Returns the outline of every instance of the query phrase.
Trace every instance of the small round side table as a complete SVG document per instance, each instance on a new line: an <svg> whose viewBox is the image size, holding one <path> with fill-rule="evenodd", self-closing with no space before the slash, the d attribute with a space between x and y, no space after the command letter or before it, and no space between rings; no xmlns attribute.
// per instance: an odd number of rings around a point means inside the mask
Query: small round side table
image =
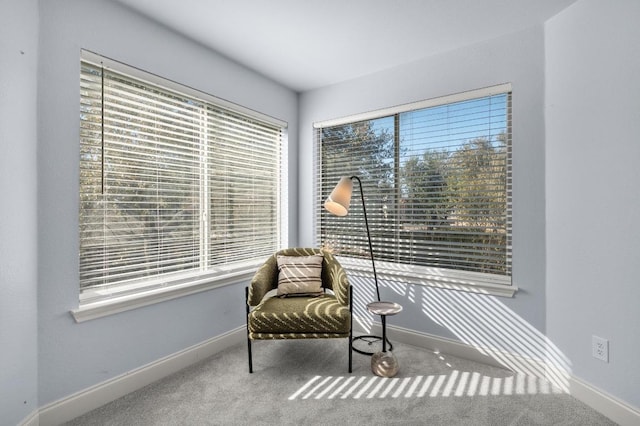
<svg viewBox="0 0 640 426"><path fill-rule="evenodd" d="M386 336L386 317L400 313L403 309L402 306L394 302L383 302L373 302L368 304L367 308L369 312L376 315L380 315L382 326L382 351L374 354L371 359L371 368L373 373L382 377L392 377L397 374L399 367L396 357L391 351L387 351L386 346L387 339Z"/></svg>

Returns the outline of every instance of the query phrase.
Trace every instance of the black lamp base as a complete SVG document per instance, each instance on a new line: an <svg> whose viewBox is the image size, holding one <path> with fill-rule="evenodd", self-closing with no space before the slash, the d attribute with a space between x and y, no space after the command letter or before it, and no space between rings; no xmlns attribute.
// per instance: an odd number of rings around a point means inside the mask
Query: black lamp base
<svg viewBox="0 0 640 426"><path fill-rule="evenodd" d="M375 350L370 352L362 350L356 348L354 344L356 340L362 340L366 342L370 347L375 343L383 340L383 338L379 336L371 335L361 335L353 338L352 350L364 355L372 356L374 354L381 351L379 350ZM390 341L386 338L387 346L388 344L387 350L390 351L394 348Z"/></svg>

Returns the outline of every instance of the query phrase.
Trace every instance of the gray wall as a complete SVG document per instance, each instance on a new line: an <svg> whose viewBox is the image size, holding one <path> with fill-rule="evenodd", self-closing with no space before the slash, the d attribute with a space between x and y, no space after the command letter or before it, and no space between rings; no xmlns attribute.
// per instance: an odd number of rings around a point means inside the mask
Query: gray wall
<svg viewBox="0 0 640 426"><path fill-rule="evenodd" d="M300 95L300 169L312 168L312 123L504 82L513 83L514 218L513 243L514 262L513 281L520 289L512 300L396 283L384 283L383 298L400 302L406 309L391 321L396 325L468 343L496 347L548 360L558 385L569 386L569 374L640 408L638 354L640 350L640 290L636 270L640 248L640 167L640 145L637 140L640 133L640 29L637 25L640 3L635 0L612 2L581 0L548 22L543 28L535 28L352 81ZM300 176L300 239L304 245L313 242L313 182L310 174ZM591 357L591 336L595 334L610 340L610 363L606 364ZM356 279L356 291L372 299L371 283ZM497 359L504 364L525 371L536 368L513 359Z"/></svg>
<svg viewBox="0 0 640 426"><path fill-rule="evenodd" d="M386 283L381 292L384 298L400 302L404 308L403 313L393 318L393 324L415 330L479 345L506 347L498 336L509 333L516 337L510 348L525 354L543 351L543 335L545 331L545 242L544 215L545 211L544 188L544 35L542 26L475 45L341 84L305 93L300 96L300 170L312 170L313 154L312 126L314 122L509 82L513 85L513 189L513 282L521 289L514 299L472 295L412 285ZM313 178L311 174L300 174L300 235L303 246L313 242ZM356 283L356 292L372 298L371 283ZM504 325L495 330L494 313L504 314Z"/></svg>
<svg viewBox="0 0 640 426"><path fill-rule="evenodd" d="M545 25L346 83L299 95L294 93L109 1L101 0L0 0L0 199L6 208L0 209L0 366L0 411L8 424L18 423L37 408L242 325L242 284L234 285L76 325L68 312L78 304L77 218L79 93L79 51L86 48L290 122L290 244L312 244L313 176L297 170L312 170L312 122L510 81L514 92L514 281L521 289L512 300L396 283L384 283L383 298L400 301L406 310L392 320L395 325L475 344L487 344L537 356L543 351L580 379L638 407L640 335L636 330L640 313L640 287L633 270L640 247L638 173L640 121L640 55L638 51L640 4L634 0L607 2L581 0ZM605 364L590 357L591 334L611 340L610 364ZM363 298L371 298L369 283L353 280Z"/></svg>
<svg viewBox="0 0 640 426"><path fill-rule="evenodd" d="M613 2L582 0L549 21L546 26L546 113L547 277L547 334L572 361L574 374L586 381L640 408L640 369L638 365L640 350L640 282L636 268L640 265L640 106L640 3L636 0L621 0ZM606 364L591 357L591 338L594 334L610 340L610 362Z"/></svg>
<svg viewBox="0 0 640 426"><path fill-rule="evenodd" d="M0 424L17 424L38 408L37 389L37 237L36 160L37 138L36 126L37 116L37 68L38 16L37 0L27 0L19 2L0 0L0 205L0 350Z"/></svg>
<svg viewBox="0 0 640 426"><path fill-rule="evenodd" d="M290 122L290 144L295 145L297 114L297 94L149 21L114 2L101 0L57 0L40 2L39 127L38 164L39 287L38 302L39 326L39 402L41 406L226 332L244 324L243 284L233 285L79 324L75 323L68 311L78 307L78 183L79 109L79 60L81 47ZM292 179L298 172L293 161L289 166Z"/></svg>

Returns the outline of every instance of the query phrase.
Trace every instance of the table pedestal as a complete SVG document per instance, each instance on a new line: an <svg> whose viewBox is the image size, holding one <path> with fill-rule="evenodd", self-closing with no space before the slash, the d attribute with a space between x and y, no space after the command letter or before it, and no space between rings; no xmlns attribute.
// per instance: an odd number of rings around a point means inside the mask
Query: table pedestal
<svg viewBox="0 0 640 426"><path fill-rule="evenodd" d="M396 375L399 369L399 365L397 360L390 347L388 352L386 345L387 341L386 332L386 317L390 315L394 315L402 311L402 306L393 302L373 302L367 305L367 309L372 313L381 316L382 330L382 351L373 354L371 360L371 369L374 374L383 377L392 377Z"/></svg>

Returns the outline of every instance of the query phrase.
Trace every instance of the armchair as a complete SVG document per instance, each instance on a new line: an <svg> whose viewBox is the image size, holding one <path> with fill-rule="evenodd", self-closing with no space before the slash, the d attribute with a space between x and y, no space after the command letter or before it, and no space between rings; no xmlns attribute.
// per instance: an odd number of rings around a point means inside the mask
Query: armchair
<svg viewBox="0 0 640 426"><path fill-rule="evenodd" d="M253 373L252 350L252 340L292 339L348 338L348 372L352 373L352 289L343 268L332 254L319 249L307 248L291 248L282 250L270 256L256 272L249 286L245 288L246 305L249 372ZM277 285L285 279L280 271L284 270L283 259L293 258L294 263L313 258L321 255L321 270L320 275L321 287L319 295L279 296L273 293L284 291ZM305 269L296 267L296 272L300 278L300 271ZM308 278L303 275L302 282Z"/></svg>

